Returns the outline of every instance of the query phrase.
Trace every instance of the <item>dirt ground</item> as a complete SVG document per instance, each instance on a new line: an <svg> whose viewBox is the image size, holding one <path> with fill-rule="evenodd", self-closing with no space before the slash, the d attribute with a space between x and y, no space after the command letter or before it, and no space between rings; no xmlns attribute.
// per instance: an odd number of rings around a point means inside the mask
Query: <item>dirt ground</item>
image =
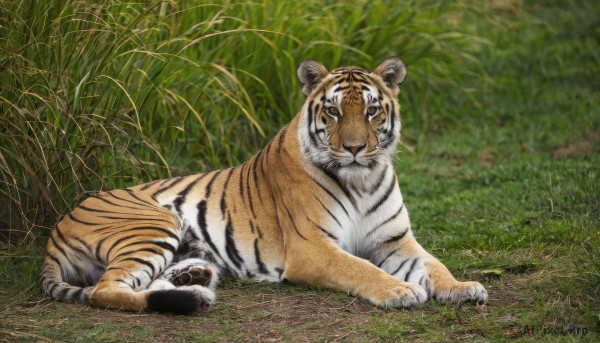
<svg viewBox="0 0 600 343"><path fill-rule="evenodd" d="M585 301L585 295L580 299L566 299L549 294L544 304L554 309L540 314L536 292L524 291L544 286L543 270L491 279L481 278L490 296L488 304L482 307L471 304L455 307L431 303L418 309L398 309L377 307L365 301L343 293L292 285L242 282L226 282L218 291L218 303L194 315L180 316L151 313L135 313L97 309L81 305L55 302L38 294L27 300L10 305L0 312L0 342L24 341L92 341L221 342L232 341L255 342L349 342L400 341L421 342L467 340L490 341L518 339L528 341L574 339L594 342L600 331L586 318L577 313L577 302ZM570 326L575 326L580 332L568 332Z"/></svg>

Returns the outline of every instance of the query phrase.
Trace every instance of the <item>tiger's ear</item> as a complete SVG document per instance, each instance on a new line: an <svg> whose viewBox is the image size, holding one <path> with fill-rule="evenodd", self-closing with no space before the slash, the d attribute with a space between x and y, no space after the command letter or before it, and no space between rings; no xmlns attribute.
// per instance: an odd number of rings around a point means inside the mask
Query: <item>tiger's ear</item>
<svg viewBox="0 0 600 343"><path fill-rule="evenodd" d="M297 70L297 74L300 82L303 86L303 92L305 96L308 96L316 87L325 76L328 75L328 71L322 64L315 60L304 60L299 66Z"/></svg>
<svg viewBox="0 0 600 343"><path fill-rule="evenodd" d="M400 84L404 81L406 74L406 69L404 64L399 58L394 56L388 58L379 66L371 73L379 76L389 88L397 94L399 92L399 88Z"/></svg>

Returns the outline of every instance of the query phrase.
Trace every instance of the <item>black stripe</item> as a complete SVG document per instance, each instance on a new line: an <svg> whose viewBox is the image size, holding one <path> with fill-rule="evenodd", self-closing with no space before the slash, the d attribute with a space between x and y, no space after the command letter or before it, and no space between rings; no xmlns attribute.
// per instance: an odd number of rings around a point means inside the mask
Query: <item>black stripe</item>
<svg viewBox="0 0 600 343"><path fill-rule="evenodd" d="M96 257L99 258L100 250L103 244L106 239L116 235L131 231L146 230L152 230L159 231L165 233L170 237L178 241L179 243L179 237L169 230L160 227L148 226L138 226L140 227L135 227L124 230L118 230L106 232L102 232L102 234L108 234L107 236L101 239L96 247ZM148 238L140 234L136 235L141 238ZM152 237L155 238L164 238L162 237Z"/></svg>
<svg viewBox="0 0 600 343"><path fill-rule="evenodd" d="M95 196L94 199L99 200L108 204L114 206L118 208L125 208L134 209L140 211L148 211L152 209L147 209L136 207L126 206L114 203L114 202L108 200L103 197L99 196ZM145 205L141 205L146 207L148 207Z"/></svg>
<svg viewBox="0 0 600 343"><path fill-rule="evenodd" d="M269 153L270 153L270 150L274 143L273 144L274 140L273 138L267 145L265 148L265 156L262 160L261 167L261 173L265 176L264 172L264 168L268 167L267 166Z"/></svg>
<svg viewBox="0 0 600 343"><path fill-rule="evenodd" d="M377 177L377 181L374 183L373 188L369 190L369 194L372 195L376 192L383 183L384 179L385 178L388 166L386 165L379 176Z"/></svg>
<svg viewBox="0 0 600 343"><path fill-rule="evenodd" d="M258 233L258 238L261 239L263 238L263 235L262 230L261 230L259 225L257 223L256 228L256 229Z"/></svg>
<svg viewBox="0 0 600 343"><path fill-rule="evenodd" d="M260 164L260 160L262 157L263 150L260 150L255 156L252 162L252 169L255 187L257 190L258 194L258 198L262 201L262 196L258 180L257 164L258 165Z"/></svg>
<svg viewBox="0 0 600 343"><path fill-rule="evenodd" d="M386 133L384 138L378 143L378 147L383 150L383 149L387 149L394 141L393 139L394 133L393 131L390 131Z"/></svg>
<svg viewBox="0 0 600 343"><path fill-rule="evenodd" d="M234 239L233 238L233 232L234 230L231 222L231 218L228 218L225 231L226 235L226 242L225 247L227 254L230 259L239 270L243 261L243 260L239 253L238 249L236 248Z"/></svg>
<svg viewBox="0 0 600 343"><path fill-rule="evenodd" d="M258 247L258 239L255 239L254 246L255 252L255 256L256 262L258 266L259 270L260 273L265 274L269 274L268 270L266 266L262 261L260 255L260 251Z"/></svg>
<svg viewBox="0 0 600 343"><path fill-rule="evenodd" d="M262 157L263 151L262 149L254 156L254 160L252 162L252 174L254 177L254 186L258 191L258 196L261 197L260 192L260 188L258 185L258 173L256 170L256 166L260 164L260 160Z"/></svg>
<svg viewBox="0 0 600 343"><path fill-rule="evenodd" d="M115 198L126 202L129 203L154 209L156 208L156 206L147 202L147 201L143 200L136 195L135 196L134 192L128 189L124 189L124 191L128 192L129 195L135 199L141 202L141 203L136 202L131 200L132 199L126 199L116 195L111 191L106 193Z"/></svg>
<svg viewBox="0 0 600 343"><path fill-rule="evenodd" d="M77 206L77 209L81 209L85 211L91 212L108 213L115 213L112 211L108 211L104 210L96 209L89 208L80 204L81 205Z"/></svg>
<svg viewBox="0 0 600 343"><path fill-rule="evenodd" d="M188 194L194 186L204 178L208 176L211 173L205 173L200 175L186 186L183 190L178 193L178 198L182 198L184 203Z"/></svg>
<svg viewBox="0 0 600 343"><path fill-rule="evenodd" d="M127 245L127 247L130 247L135 245L148 244L157 246L165 250L167 250L174 254L176 253L177 249L172 245L166 242L162 241L146 240L142 240L144 241L139 241L133 242ZM155 253L162 256L164 252L154 250ZM143 248L139 250L144 250L144 248ZM119 255L114 258L121 256Z"/></svg>
<svg viewBox="0 0 600 343"><path fill-rule="evenodd" d="M163 254L159 251L155 249L151 248L142 248L140 249L127 251L119 254L116 256L115 256L113 260L115 260L121 257L142 252L149 252L157 255L161 255Z"/></svg>
<svg viewBox="0 0 600 343"><path fill-rule="evenodd" d="M51 234L50 237L50 239L53 245L60 251L70 264L70 261L67 254L61 245L60 246L56 240L55 241L54 235Z"/></svg>
<svg viewBox="0 0 600 343"><path fill-rule="evenodd" d="M139 227L128 228L130 229L120 230L115 232L111 232L111 233L108 237L109 237L116 234L121 233L132 231L143 230L151 230L158 231L164 233L171 238L175 239L178 243L181 239L174 233L171 230L160 227L150 226L137 226ZM155 238L164 238L162 237L152 237ZM146 237L141 235L140 235L142 237Z"/></svg>
<svg viewBox="0 0 600 343"><path fill-rule="evenodd" d="M313 101L311 100L308 105L307 108L307 129L309 133L309 138L312 145L315 146L317 145L316 137L314 132L312 131L313 115L312 104L313 106Z"/></svg>
<svg viewBox="0 0 600 343"><path fill-rule="evenodd" d="M219 251L213 242L208 232L206 219L207 209L207 205L206 200L202 200L197 204L198 212L197 217L198 225L201 231L205 241L207 242L215 254L222 260L224 259L220 255Z"/></svg>
<svg viewBox="0 0 600 343"><path fill-rule="evenodd" d="M174 246L167 242L161 241L150 241L151 243L161 247L162 248L168 250L169 250L174 256L176 252L176 248Z"/></svg>
<svg viewBox="0 0 600 343"><path fill-rule="evenodd" d="M396 178L395 174L393 174L392 181L383 197L365 213L365 217L366 216L372 213L378 209L389 197L395 188L396 182Z"/></svg>
<svg viewBox="0 0 600 343"><path fill-rule="evenodd" d="M342 226L338 219L336 217L323 203L318 197L316 197L319 202L321 205L329 215L330 216L331 216L338 225L342 228Z"/></svg>
<svg viewBox="0 0 600 343"><path fill-rule="evenodd" d="M392 132L394 131L395 123L395 119L396 115L395 106L394 102L392 100L391 106L390 121L391 127L390 132Z"/></svg>
<svg viewBox="0 0 600 343"><path fill-rule="evenodd" d="M254 208L253 198L252 196L250 183L250 177L251 167L252 166L248 165L246 179L246 186L247 190L248 200L250 207L251 213L254 219L255 217L256 219L256 214Z"/></svg>
<svg viewBox="0 0 600 343"><path fill-rule="evenodd" d="M284 271L284 270L280 268L274 268L274 270L278 272L279 276L280 280L282 275Z"/></svg>
<svg viewBox="0 0 600 343"><path fill-rule="evenodd" d="M130 215L133 213L126 213L122 212L110 211L103 210L90 208L82 205L79 205L75 208L90 212L104 213L108 213L116 215ZM156 217L159 215L153 213L149 214L145 213L139 217L138 218L142 219L150 217ZM118 205L115 204L116 207L121 208L126 207L124 208L129 208L137 210L143 210L143 209Z"/></svg>
<svg viewBox="0 0 600 343"><path fill-rule="evenodd" d="M111 246L107 252L105 256L105 260L109 261L110 259L110 254L113 249L119 244L126 240L133 238L139 238L140 235L136 234L132 235L130 235L122 237L115 241Z"/></svg>
<svg viewBox="0 0 600 343"><path fill-rule="evenodd" d="M230 168L226 179L223 188L220 203L220 207L223 217L224 220L227 207L225 199L226 195L227 188L232 174L234 169L235 168Z"/></svg>
<svg viewBox="0 0 600 343"><path fill-rule="evenodd" d="M305 240L307 240L299 231L291 215L291 214L288 209L287 206L283 205L292 224L297 234Z"/></svg>
<svg viewBox="0 0 600 343"><path fill-rule="evenodd" d="M82 274L82 270L79 265L75 264L71 261L71 255L67 254L63 247L59 245L57 241L55 240L54 235L50 235L51 241L55 246L64 256L67 261L67 264L71 266L76 269L78 274ZM82 250L71 245L65 238L62 234L59 229L59 225L57 224L54 231L58 236L64 245L68 248L76 252L80 255L87 256L87 253Z"/></svg>
<svg viewBox="0 0 600 343"><path fill-rule="evenodd" d="M275 200L274 194L272 193L270 189L269 190L269 191L273 205L273 212L275 213L276 219L276 228L279 229L280 233L282 237L284 236L282 226L281 224L277 206L278 203Z"/></svg>
<svg viewBox="0 0 600 343"><path fill-rule="evenodd" d="M370 81L370 84L377 85L377 81L376 81L368 74L360 74ZM363 79L363 81L367 82L368 81ZM380 92L382 92L379 89L377 90Z"/></svg>
<svg viewBox="0 0 600 343"><path fill-rule="evenodd" d="M74 246L68 241L65 238L60 230L59 225L60 223L56 225L54 229L57 234L64 244L65 245L72 250L84 256L88 256L87 252L86 252L79 248Z"/></svg>
<svg viewBox="0 0 600 343"><path fill-rule="evenodd" d="M57 297L59 299L64 300L68 300L67 295L70 289L66 287L63 287L60 291Z"/></svg>
<svg viewBox="0 0 600 343"><path fill-rule="evenodd" d="M136 245L140 245L149 244L157 246L170 251L175 255L175 248L170 244L158 241L137 241L127 245L126 248L130 248ZM161 257L164 261L165 267L168 263L167 259L164 253L166 251L157 251L150 248L143 248L138 250L134 250L134 252L143 251L153 251L156 255ZM120 257L128 255L132 253L130 249L130 251L125 253L121 253L113 258L113 261ZM123 249L119 249L120 252Z"/></svg>
<svg viewBox="0 0 600 343"><path fill-rule="evenodd" d="M337 237L324 228L313 221L309 218L307 218L310 222L318 228L330 238L337 241Z"/></svg>
<svg viewBox="0 0 600 343"><path fill-rule="evenodd" d="M310 177L313 182L314 182L323 190L340 205L342 209L346 214L348 216L350 215L342 203L330 190L325 187L318 181L311 176Z"/></svg>
<svg viewBox="0 0 600 343"><path fill-rule="evenodd" d="M72 238L74 239L84 246L88 251L85 252L85 255L88 255L90 250L91 250L90 248L85 241L84 241L80 238L76 236Z"/></svg>
<svg viewBox="0 0 600 343"><path fill-rule="evenodd" d="M150 274L151 279L152 279L156 271L156 269L154 265L150 262L146 260L136 257L128 257L130 258L126 258L118 262L132 261L148 266L152 271L151 276Z"/></svg>
<svg viewBox="0 0 600 343"><path fill-rule="evenodd" d="M58 286L58 283L57 283L53 281L52 281L53 283L47 291L48 294L54 298L57 298L52 294L54 289Z"/></svg>
<svg viewBox="0 0 600 343"><path fill-rule="evenodd" d="M95 225L99 225L97 223L93 223L80 220L74 217L72 213L69 213L68 216L72 221L86 225L91 225L91 226Z"/></svg>
<svg viewBox="0 0 600 343"><path fill-rule="evenodd" d="M96 246L95 253L95 257L104 262L108 261L105 258L101 258L100 253L100 251L104 242L108 237L103 237L105 238L100 239L97 244Z"/></svg>
<svg viewBox="0 0 600 343"><path fill-rule="evenodd" d="M390 275L394 276L410 259L405 259L407 260L404 260L394 272L390 273Z"/></svg>
<svg viewBox="0 0 600 343"><path fill-rule="evenodd" d="M149 188L161 180L156 180L151 182L150 182L146 184L141 188L139 189L141 190L145 190Z"/></svg>
<svg viewBox="0 0 600 343"><path fill-rule="evenodd" d="M325 132L325 130L321 129L320 131L317 127L318 118L320 105L319 103L315 104L313 112L314 125L314 131L315 139L319 139L321 143L325 143L317 134L321 131Z"/></svg>
<svg viewBox="0 0 600 343"><path fill-rule="evenodd" d="M398 250L394 250L390 252L390 253L376 266L380 268L391 256L395 254Z"/></svg>
<svg viewBox="0 0 600 343"><path fill-rule="evenodd" d="M84 301L85 300L82 296L84 288L79 288L72 294L71 298L72 298L76 299L80 301Z"/></svg>
<svg viewBox="0 0 600 343"><path fill-rule="evenodd" d="M406 228L403 232L384 241L383 243L386 244L401 240L406 234L408 232L408 228Z"/></svg>
<svg viewBox="0 0 600 343"><path fill-rule="evenodd" d="M201 181L204 177L208 176L211 173L205 173L200 175L186 186L183 190L178 193L176 198L173 202L173 206L174 205L177 212L177 213L182 214L181 207L185 202L188 194L197 183Z"/></svg>
<svg viewBox="0 0 600 343"><path fill-rule="evenodd" d="M146 219L142 217L125 217L105 216L98 216L99 218L103 218L107 219L123 221L128 222L130 221L133 222L146 220ZM162 222L173 225L173 222L165 219L159 218L149 218L147 220L152 221L158 221Z"/></svg>
<svg viewBox="0 0 600 343"><path fill-rule="evenodd" d="M317 165L327 176L333 180L346 196L349 200L350 202L353 206L355 210L359 210L358 209L355 198L354 197L346 187L345 188L341 181L333 172L323 166L319 165Z"/></svg>
<svg viewBox="0 0 600 343"><path fill-rule="evenodd" d="M184 178L182 177L176 177L166 186L164 186L160 188L151 195L151 198L156 201L157 201L156 197L160 194L174 186L184 180Z"/></svg>
<svg viewBox="0 0 600 343"><path fill-rule="evenodd" d="M367 237L371 236L373 233L386 224L393 220L403 211L404 207L404 203L402 203L401 206L397 212L393 215L381 223L379 224L373 229L367 233Z"/></svg>
<svg viewBox="0 0 600 343"><path fill-rule="evenodd" d="M147 207L152 208L156 208L156 204L150 203L150 202L139 197L133 190L126 188L127 189L122 189L127 192L130 196L139 201ZM114 197L117 197L113 194L110 194ZM130 200L129 200L130 202L132 201Z"/></svg>
<svg viewBox="0 0 600 343"><path fill-rule="evenodd" d="M243 179L243 170L246 164L246 162L239 166L238 167L240 172L239 173L239 188L240 196L243 200L244 196Z"/></svg>
<svg viewBox="0 0 600 343"><path fill-rule="evenodd" d="M404 280L406 282L407 282L410 276L413 271L416 264L419 260L419 258L415 258L412 263L407 274L405 275Z"/></svg>
<svg viewBox="0 0 600 343"><path fill-rule="evenodd" d="M208 198L212 189L212 186L214 182L218 176L223 170L216 171L208 183L206 187L205 194L205 198Z"/></svg>
<svg viewBox="0 0 600 343"><path fill-rule="evenodd" d="M121 229L125 227L132 225L129 223L125 223L121 222L120 225L114 225L103 226L93 230L94 233L105 234L111 233L115 233L115 231L120 232L119 229Z"/></svg>

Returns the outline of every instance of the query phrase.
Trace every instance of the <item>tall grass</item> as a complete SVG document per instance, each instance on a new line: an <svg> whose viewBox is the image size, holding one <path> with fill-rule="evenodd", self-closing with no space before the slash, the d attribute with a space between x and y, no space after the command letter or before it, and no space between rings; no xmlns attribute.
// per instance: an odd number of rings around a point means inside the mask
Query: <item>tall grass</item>
<svg viewBox="0 0 600 343"><path fill-rule="evenodd" d="M249 157L295 114L303 100L295 71L297 64L305 58L316 58L329 67L358 64L372 69L388 55L400 55L408 65L409 77L402 100L418 130L406 132L409 137L425 132L434 118L455 118L449 107L469 92L461 83L464 69L475 70L477 61L470 53L487 43L471 34L459 31L457 21L469 7L453 2L408 1L404 2L372 1L335 2L311 1L251 2L158 1L154 2L65 0L48 1L2 0L0 7L0 227L13 245L31 241L49 227L83 197L92 192L126 186L174 174L203 171L237 163Z"/></svg>

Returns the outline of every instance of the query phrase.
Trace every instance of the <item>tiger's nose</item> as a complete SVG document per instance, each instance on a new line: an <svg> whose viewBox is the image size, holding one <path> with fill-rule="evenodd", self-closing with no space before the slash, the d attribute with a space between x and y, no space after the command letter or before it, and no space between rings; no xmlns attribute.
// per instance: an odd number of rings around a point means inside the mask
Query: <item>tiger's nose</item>
<svg viewBox="0 0 600 343"><path fill-rule="evenodd" d="M359 151L366 147L366 143L362 145L349 146L343 145L343 147L344 149L351 152L354 155L352 156L356 156Z"/></svg>

